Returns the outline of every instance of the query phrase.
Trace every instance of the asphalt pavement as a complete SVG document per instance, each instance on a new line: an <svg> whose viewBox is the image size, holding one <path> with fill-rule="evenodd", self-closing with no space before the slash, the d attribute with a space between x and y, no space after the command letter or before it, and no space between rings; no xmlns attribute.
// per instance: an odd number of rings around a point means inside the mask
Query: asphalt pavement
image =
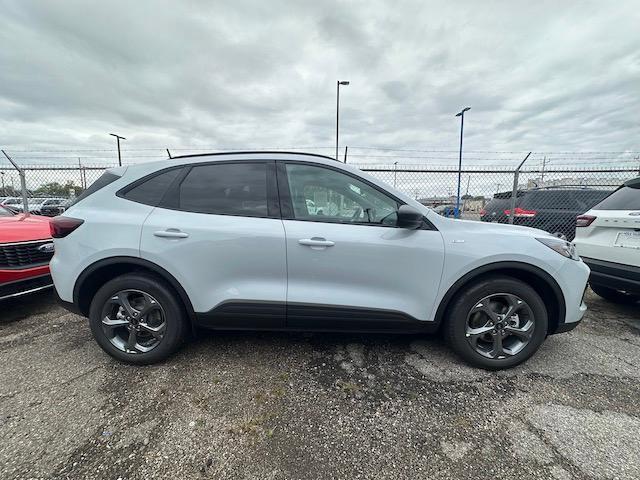
<svg viewBox="0 0 640 480"><path fill-rule="evenodd" d="M589 293L590 309L583 324L570 333L549 337L535 357L520 367L500 373L471 369L454 357L437 337L374 335L256 333L205 333L161 366L135 367L119 364L101 351L92 339L86 320L56 306L51 292L0 304L0 479L47 478L98 479L209 478L232 479L508 479L639 479L640 471L640 307L614 306Z"/></svg>

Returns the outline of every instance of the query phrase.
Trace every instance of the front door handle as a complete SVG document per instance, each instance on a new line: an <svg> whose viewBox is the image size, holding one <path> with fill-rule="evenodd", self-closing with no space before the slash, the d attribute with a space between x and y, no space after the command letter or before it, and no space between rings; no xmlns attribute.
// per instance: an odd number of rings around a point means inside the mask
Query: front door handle
<svg viewBox="0 0 640 480"><path fill-rule="evenodd" d="M164 238L185 238L189 237L189 233L183 232L178 229L169 228L163 231L155 231L153 236Z"/></svg>
<svg viewBox="0 0 640 480"><path fill-rule="evenodd" d="M309 239L300 239L299 244L307 246L316 247L330 247L335 245L335 242L327 240L321 237L313 237Z"/></svg>

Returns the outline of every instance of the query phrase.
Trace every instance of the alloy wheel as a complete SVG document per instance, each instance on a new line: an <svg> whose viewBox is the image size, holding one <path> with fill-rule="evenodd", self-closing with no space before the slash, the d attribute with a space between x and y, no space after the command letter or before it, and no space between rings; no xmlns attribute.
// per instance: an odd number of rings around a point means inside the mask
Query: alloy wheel
<svg viewBox="0 0 640 480"><path fill-rule="evenodd" d="M128 289L119 291L110 297L103 307L102 318L102 329L105 335L114 346L123 352L136 354L149 352L160 344L166 332L166 317L163 307L154 297L147 293L139 290Z"/></svg>
<svg viewBox="0 0 640 480"><path fill-rule="evenodd" d="M466 338L471 347L479 354L485 357L493 359L502 359L516 355L524 349L531 340L535 327L535 320L532 309L526 302L516 295L507 293L497 293L485 297L476 303L467 316L466 325Z"/></svg>

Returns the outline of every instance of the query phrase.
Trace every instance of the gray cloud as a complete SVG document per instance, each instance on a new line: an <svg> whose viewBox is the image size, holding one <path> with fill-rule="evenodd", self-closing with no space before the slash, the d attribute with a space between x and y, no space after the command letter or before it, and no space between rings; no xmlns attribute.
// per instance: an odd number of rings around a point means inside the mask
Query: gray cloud
<svg viewBox="0 0 640 480"><path fill-rule="evenodd" d="M334 141L336 78L352 81L342 92L342 144L413 149L456 149L459 124L454 115L462 106L472 106L465 123L465 145L469 150L500 151L639 151L640 125L637 120L640 107L640 12L635 1L603 2L528 2L362 1L344 2L236 1L232 2L96 1L39 2L0 0L0 130L3 146L10 149L114 148L106 132L115 131L127 136L126 148L209 146L213 148L236 148L326 146L329 154Z"/></svg>

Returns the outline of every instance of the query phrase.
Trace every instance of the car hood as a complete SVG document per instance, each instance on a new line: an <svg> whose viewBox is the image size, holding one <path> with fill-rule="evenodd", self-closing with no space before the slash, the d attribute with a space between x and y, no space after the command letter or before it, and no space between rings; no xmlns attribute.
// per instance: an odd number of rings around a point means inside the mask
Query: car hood
<svg viewBox="0 0 640 480"><path fill-rule="evenodd" d="M0 243L11 243L38 240L47 239L51 238L49 224L50 218L41 216L20 214L9 217L0 217Z"/></svg>
<svg viewBox="0 0 640 480"><path fill-rule="evenodd" d="M549 233L539 229L529 227L506 224L495 223L470 220L464 220L446 219L450 224L451 230L464 231L471 233L480 234L484 233L520 236L537 237L554 237Z"/></svg>

